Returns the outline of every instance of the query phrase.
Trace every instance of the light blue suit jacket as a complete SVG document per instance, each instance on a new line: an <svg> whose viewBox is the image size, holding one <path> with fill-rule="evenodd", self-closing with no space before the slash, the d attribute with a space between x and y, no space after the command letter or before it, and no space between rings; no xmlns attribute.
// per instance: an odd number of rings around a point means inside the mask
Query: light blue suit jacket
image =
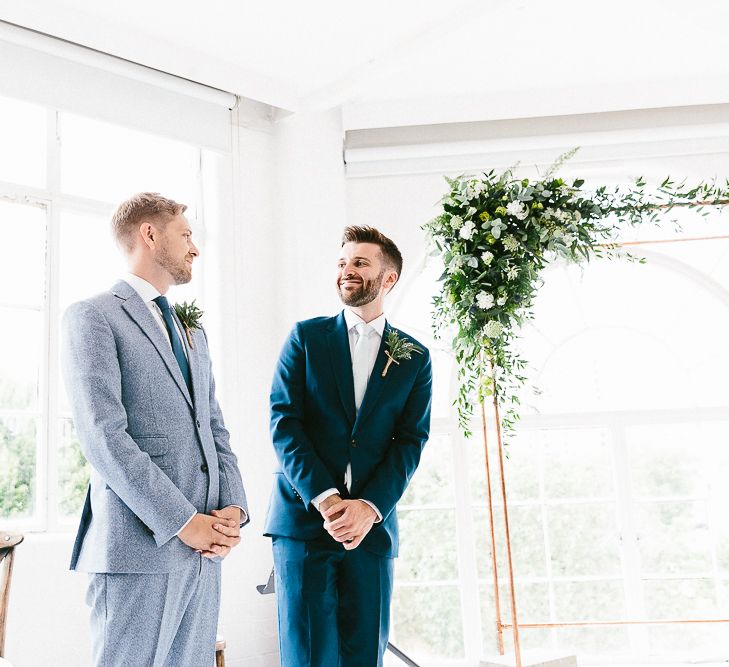
<svg viewBox="0 0 729 667"><path fill-rule="evenodd" d="M192 349L185 340L192 380L191 396L167 338L139 294L127 282L119 281L110 291L71 305L65 313L62 352L63 371L80 445L92 468L91 481L72 556L71 568L89 572L126 573L166 573L199 556L175 535L195 511L205 513L234 504L247 510L246 498L237 463L216 397L205 331L194 330Z"/></svg>

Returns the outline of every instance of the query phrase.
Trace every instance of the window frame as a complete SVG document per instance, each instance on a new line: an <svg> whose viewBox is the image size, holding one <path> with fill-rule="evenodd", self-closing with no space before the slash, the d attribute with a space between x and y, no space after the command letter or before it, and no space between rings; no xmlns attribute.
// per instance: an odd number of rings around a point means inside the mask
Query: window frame
<svg viewBox="0 0 729 667"><path fill-rule="evenodd" d="M33 512L27 517L2 519L6 529L35 533L71 533L77 528L78 516L62 514L60 508L59 472L61 437L61 421L72 417L70 412L62 409L60 403L62 377L60 365L61 309L59 288L60 272L61 214L65 213L87 215L109 218L117 203L73 195L61 191L61 170L62 110L45 107L46 167L46 179L45 188L0 180L0 200L14 204L38 207L45 211L45 291L41 308L42 324L42 347L38 387L38 405L35 411L0 410L0 416L33 416L38 419L39 431L36 437L35 488ZM202 249L205 244L205 233L202 209L203 170L202 159L204 147L187 144L197 152L196 189L188 209L188 217L200 228L195 244ZM200 292L204 293L204 272L197 282Z"/></svg>

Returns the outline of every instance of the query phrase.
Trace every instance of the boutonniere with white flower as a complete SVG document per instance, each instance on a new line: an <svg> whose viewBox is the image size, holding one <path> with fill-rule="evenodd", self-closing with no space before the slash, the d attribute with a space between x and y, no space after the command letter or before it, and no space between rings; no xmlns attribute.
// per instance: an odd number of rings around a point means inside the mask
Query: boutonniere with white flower
<svg viewBox="0 0 729 667"><path fill-rule="evenodd" d="M175 304L175 312L183 326L190 349L194 348L191 332L197 329L201 329L201 320L203 312L200 308L196 306L194 299L191 303L184 302Z"/></svg>
<svg viewBox="0 0 729 667"><path fill-rule="evenodd" d="M412 342L400 337L395 330L391 329L388 331L387 344L387 348L385 352L388 359L381 375L385 377L391 364L394 363L399 365L401 360L408 360L412 358L412 352L422 354L424 350Z"/></svg>

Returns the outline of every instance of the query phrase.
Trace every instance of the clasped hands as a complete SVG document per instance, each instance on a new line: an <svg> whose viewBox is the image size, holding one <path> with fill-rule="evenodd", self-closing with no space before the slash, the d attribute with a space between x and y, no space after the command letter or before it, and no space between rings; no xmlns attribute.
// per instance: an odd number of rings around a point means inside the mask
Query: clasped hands
<svg viewBox="0 0 729 667"><path fill-rule="evenodd" d="M198 512L178 535L182 541L204 557L211 558L223 558L228 555L231 549L240 543L240 525L241 511L239 507L229 506L219 510L213 510L209 515Z"/></svg>
<svg viewBox="0 0 729 667"><path fill-rule="evenodd" d="M325 520L323 526L334 540L341 543L346 550L352 550L358 547L369 532L377 518L375 511L370 505L360 500L342 500L340 496L335 494L326 498L319 506L319 510Z"/></svg>

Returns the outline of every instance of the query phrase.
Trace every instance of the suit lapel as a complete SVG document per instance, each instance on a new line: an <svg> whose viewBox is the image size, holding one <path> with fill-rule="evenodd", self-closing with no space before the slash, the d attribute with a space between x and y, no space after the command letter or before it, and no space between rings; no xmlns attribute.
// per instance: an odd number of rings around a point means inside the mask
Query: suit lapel
<svg viewBox="0 0 729 667"><path fill-rule="evenodd" d="M333 320L327 333L328 346L333 373L335 377L339 395L342 405L350 423L354 423L355 419L354 387L353 383L352 364L348 334L343 312Z"/></svg>
<svg viewBox="0 0 729 667"><path fill-rule="evenodd" d="M372 370L362 402L355 421L354 430L368 415L377 403L381 395L383 390L389 379L393 369L392 364L387 374L383 379L382 373L386 364L387 358L386 353L386 345L387 335L390 328L388 323L386 322L377 356Z"/></svg>
<svg viewBox="0 0 729 667"><path fill-rule="evenodd" d="M190 406L192 407L192 399L168 340L146 305L134 289L129 286L124 282L120 282L112 290L115 295L123 299L122 306L129 316L140 328L157 350Z"/></svg>

